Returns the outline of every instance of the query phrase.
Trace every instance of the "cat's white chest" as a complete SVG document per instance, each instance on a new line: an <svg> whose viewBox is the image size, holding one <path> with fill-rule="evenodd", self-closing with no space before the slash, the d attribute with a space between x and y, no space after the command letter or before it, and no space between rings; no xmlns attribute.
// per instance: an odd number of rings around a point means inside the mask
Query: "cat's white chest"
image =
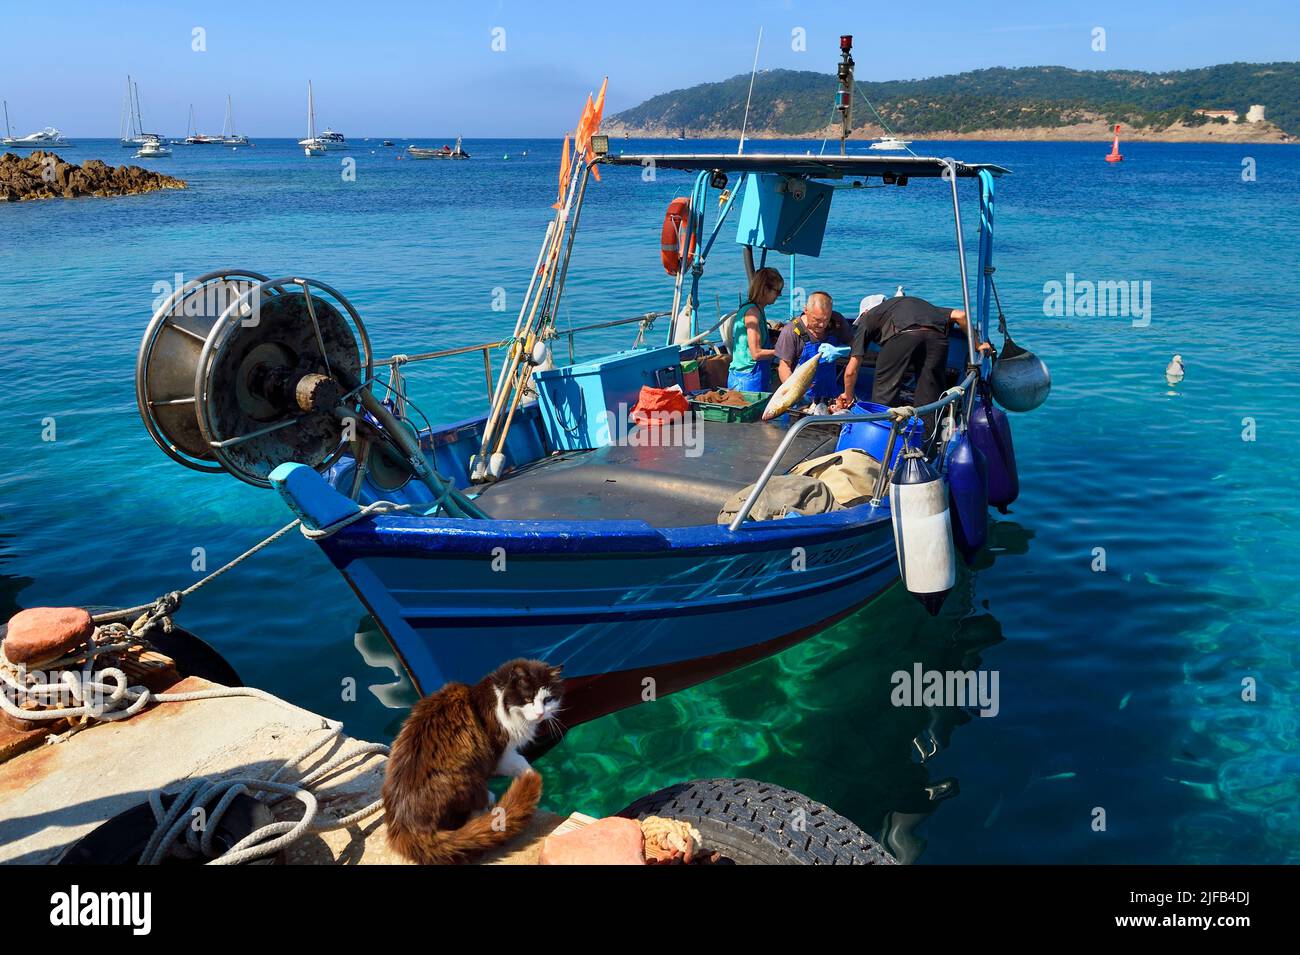
<svg viewBox="0 0 1300 955"><path fill-rule="evenodd" d="M531 768L527 760L513 747L507 747L499 760L494 773L499 776L517 776Z"/></svg>

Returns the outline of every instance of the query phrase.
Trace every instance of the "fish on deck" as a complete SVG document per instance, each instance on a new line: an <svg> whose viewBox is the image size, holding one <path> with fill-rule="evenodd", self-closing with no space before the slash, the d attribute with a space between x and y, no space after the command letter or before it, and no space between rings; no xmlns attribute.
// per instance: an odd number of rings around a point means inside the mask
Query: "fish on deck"
<svg viewBox="0 0 1300 955"><path fill-rule="evenodd" d="M785 413L802 399L814 381L820 359L819 355L814 355L799 364L789 376L772 395L762 415L762 420L766 421L771 420Z"/></svg>

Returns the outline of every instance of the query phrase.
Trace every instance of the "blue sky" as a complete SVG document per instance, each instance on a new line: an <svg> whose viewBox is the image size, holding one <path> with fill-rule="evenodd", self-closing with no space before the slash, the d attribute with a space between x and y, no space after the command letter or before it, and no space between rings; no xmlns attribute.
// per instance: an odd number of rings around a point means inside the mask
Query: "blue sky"
<svg viewBox="0 0 1300 955"><path fill-rule="evenodd" d="M319 126L331 125L351 136L553 136L573 125L585 94L610 74L608 115L662 91L748 72L759 25L765 30L759 68L834 69L839 32L853 32L860 79L913 78L991 66L1062 65L1078 68L1178 69L1235 61L1291 60L1300 56L1300 4L1265 1L1243 8L1220 2L1035 3L1016 0L984 4L925 0L888 13L892 5L784 0L709 0L646 2L406 2L399 0L288 2L88 2L28 3L0 0L0 89L19 133L53 124L72 137L116 136L127 72L139 82L147 127L171 135L183 134L192 102L202 131L219 132L227 93L233 94L238 130L254 136L303 135L306 80L314 80ZM1091 50L1093 27L1106 29L1106 52ZM205 30L206 52L192 50L194 28ZM792 50L792 30L806 34L807 52ZM492 50L494 28L504 29L504 51Z"/></svg>

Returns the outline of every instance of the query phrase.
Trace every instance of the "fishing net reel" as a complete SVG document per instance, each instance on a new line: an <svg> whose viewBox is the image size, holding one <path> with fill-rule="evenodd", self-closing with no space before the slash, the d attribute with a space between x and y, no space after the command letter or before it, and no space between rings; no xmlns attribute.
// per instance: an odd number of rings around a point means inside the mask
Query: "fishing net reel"
<svg viewBox="0 0 1300 955"><path fill-rule="evenodd" d="M291 277L272 280L258 273L234 269L210 273L183 285L162 302L146 329L137 359L136 391L140 414L151 437L172 459L201 472L227 472L250 484L269 488L268 474L281 463L296 462L324 471L348 449L347 421L361 421L360 405L374 400L367 390L373 366L369 338L357 311L339 292L317 280Z"/></svg>

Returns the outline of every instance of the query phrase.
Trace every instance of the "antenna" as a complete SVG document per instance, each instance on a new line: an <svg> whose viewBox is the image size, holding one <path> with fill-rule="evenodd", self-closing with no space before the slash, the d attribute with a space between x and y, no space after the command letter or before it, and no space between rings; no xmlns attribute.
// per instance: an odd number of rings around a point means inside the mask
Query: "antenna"
<svg viewBox="0 0 1300 955"><path fill-rule="evenodd" d="M748 115L749 112L760 49L763 29L760 25L751 75L751 79L747 96L744 116L742 124L742 131L738 148L738 155L743 154Z"/></svg>

